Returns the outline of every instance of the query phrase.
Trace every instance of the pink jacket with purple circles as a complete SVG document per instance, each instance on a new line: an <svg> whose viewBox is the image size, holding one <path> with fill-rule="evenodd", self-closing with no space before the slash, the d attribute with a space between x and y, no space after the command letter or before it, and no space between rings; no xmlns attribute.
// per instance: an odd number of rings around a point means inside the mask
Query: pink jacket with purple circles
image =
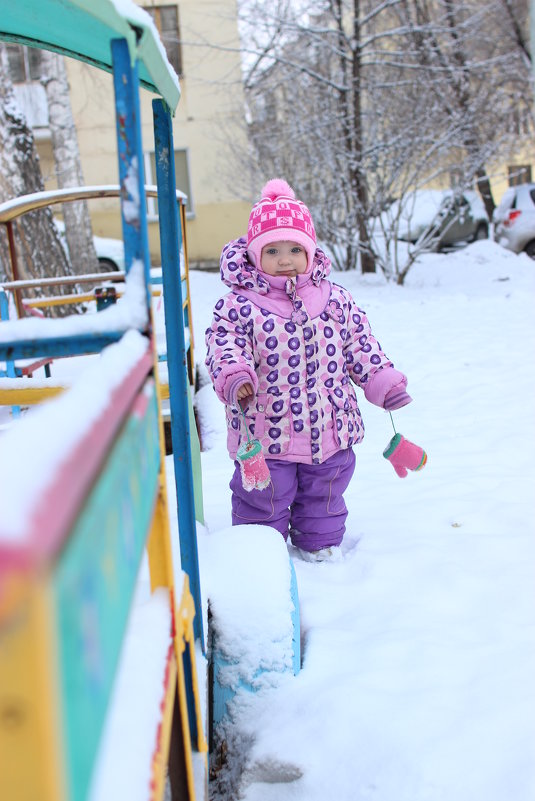
<svg viewBox="0 0 535 801"><path fill-rule="evenodd" d="M367 400L381 407L398 408L411 400L405 391L407 380L392 364L373 335L366 314L358 308L347 290L329 281L330 261L320 249L316 250L312 271L295 279L282 276L269 276L256 269L247 259L246 240L242 238L226 244L221 257L221 278L232 290L216 303L211 327L206 332L207 355L206 363L218 397L225 404L228 435L227 444L230 456L235 458L238 447L246 439L245 422L236 403L236 392L243 383L251 382L256 396L244 411L250 436L260 439L266 457L305 463L321 463L338 451L360 442L365 434L353 384L363 389Z"/></svg>

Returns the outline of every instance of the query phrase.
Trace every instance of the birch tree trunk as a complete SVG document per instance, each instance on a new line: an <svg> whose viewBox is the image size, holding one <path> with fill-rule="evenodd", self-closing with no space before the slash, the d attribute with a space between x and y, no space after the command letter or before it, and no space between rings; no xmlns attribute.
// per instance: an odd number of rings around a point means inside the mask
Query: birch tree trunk
<svg viewBox="0 0 535 801"><path fill-rule="evenodd" d="M6 49L0 42L0 200L4 201L29 193L40 191L44 189L38 154L35 147L33 134L16 102L10 75ZM23 215L14 225L17 248L18 278L39 278L55 275L70 275L69 263L55 228L50 208ZM2 246L0 250L0 273L9 280L13 277L7 254L8 250L6 233L1 230Z"/></svg>
<svg viewBox="0 0 535 801"><path fill-rule="evenodd" d="M58 187L65 188L84 185L77 136L72 113L68 81L63 57L50 51L42 51L42 76L41 81L45 88L48 104L49 121ZM73 273L77 274L94 273L99 269L92 237L92 231L87 201L76 202L63 204L63 214L67 244Z"/></svg>

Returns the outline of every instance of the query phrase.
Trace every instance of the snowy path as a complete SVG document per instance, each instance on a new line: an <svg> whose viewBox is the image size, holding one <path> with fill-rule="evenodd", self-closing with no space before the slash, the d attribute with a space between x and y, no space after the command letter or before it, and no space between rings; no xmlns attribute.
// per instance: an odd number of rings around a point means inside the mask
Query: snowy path
<svg viewBox="0 0 535 801"><path fill-rule="evenodd" d="M394 415L397 429L429 451L426 470L401 481L381 455L393 432L387 414L362 401L367 437L357 451L357 470L346 497L350 513L342 563L313 565L296 560L304 640L304 662L301 674L265 696L243 700L239 727L256 735L250 759L299 765L303 778L284 784L251 783L244 794L247 801L308 801L372 799L390 801L529 801L535 800L535 629L533 467L535 371L534 266L526 257L515 257L487 241L447 256L427 256L411 272L406 288L384 286L379 278L364 280L355 275L336 275L365 309L386 352L409 377L409 391L415 403ZM228 482L232 467L224 445L222 408L208 386L198 394L210 448L203 455L207 532L225 528L230 522ZM224 292L217 275L192 274L198 362L202 360L204 327L208 324L213 302ZM208 532L202 547L210 547Z"/></svg>

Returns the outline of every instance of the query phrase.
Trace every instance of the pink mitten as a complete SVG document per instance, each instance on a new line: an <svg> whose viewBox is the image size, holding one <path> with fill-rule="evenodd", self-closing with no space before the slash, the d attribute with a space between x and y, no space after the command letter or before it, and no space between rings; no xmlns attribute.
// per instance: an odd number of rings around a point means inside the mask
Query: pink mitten
<svg viewBox="0 0 535 801"><path fill-rule="evenodd" d="M246 491L252 491L253 489L262 490L268 487L271 482L271 478L269 470L262 451L261 443L255 439L247 442L241 445L237 452L237 458L239 462L243 486Z"/></svg>
<svg viewBox="0 0 535 801"><path fill-rule="evenodd" d="M427 460L427 454L422 448L405 439L402 435L398 433L391 440L389 444L383 453L384 457L392 464L398 476L402 477L406 477L408 469L415 471L422 469L425 465Z"/></svg>

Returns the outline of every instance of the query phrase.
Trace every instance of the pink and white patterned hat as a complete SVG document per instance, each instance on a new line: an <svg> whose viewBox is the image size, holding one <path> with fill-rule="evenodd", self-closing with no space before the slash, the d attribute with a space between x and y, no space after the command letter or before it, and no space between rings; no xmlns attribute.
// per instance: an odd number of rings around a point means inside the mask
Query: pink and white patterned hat
<svg viewBox="0 0 535 801"><path fill-rule="evenodd" d="M294 241L303 246L308 256L307 272L311 269L316 247L316 234L310 213L306 205L295 198L295 194L293 190L284 180L276 178L268 181L262 190L261 199L253 207L249 218L247 240L247 249L250 261L260 269L261 253L263 247L275 241Z"/></svg>

